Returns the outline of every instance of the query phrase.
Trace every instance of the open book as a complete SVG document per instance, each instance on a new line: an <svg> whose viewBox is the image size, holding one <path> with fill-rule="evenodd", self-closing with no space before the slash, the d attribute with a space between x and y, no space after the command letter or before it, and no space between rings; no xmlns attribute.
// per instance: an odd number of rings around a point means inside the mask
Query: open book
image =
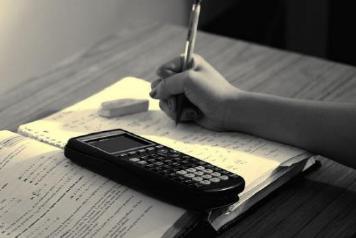
<svg viewBox="0 0 356 238"><path fill-rule="evenodd" d="M239 202L228 207L217 209L210 212L207 221L217 231L235 219L264 197L299 173L311 166L314 162L310 154L302 150L240 133L221 133L209 131L194 125L181 124L177 126L159 109L157 101L149 98L150 86L148 82L134 78L125 78L95 95L48 117L19 127L17 134L4 131L0 133L0 234L7 234L11 237L23 236L30 237L175 237L197 222L198 216L194 213L152 198L102 177L73 164L63 156L63 148L69 138L98 131L120 128L127 130L149 139L209 162L239 175L245 179L246 185L245 190L241 193ZM98 111L102 102L120 98L150 99L150 111L142 113L111 119L98 116Z"/></svg>

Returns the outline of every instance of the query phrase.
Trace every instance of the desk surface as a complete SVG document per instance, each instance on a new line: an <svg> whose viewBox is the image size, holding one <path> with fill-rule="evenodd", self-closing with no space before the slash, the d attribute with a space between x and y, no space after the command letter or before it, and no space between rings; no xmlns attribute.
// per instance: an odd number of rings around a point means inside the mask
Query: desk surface
<svg viewBox="0 0 356 238"><path fill-rule="evenodd" d="M18 125L46 116L86 97L128 75L144 78L151 81L155 79L155 70L157 66L175 56L182 50L186 32L183 28L172 26L164 26L156 24L148 24L124 29L116 35L105 38L88 50L74 56L39 77L34 78L19 87L0 96L0 129L16 129ZM298 179L281 188L265 201L256 207L243 219L220 237L348 237L356 234L356 172L350 169L326 159L320 158L323 165L321 169L308 175L303 179ZM356 68L325 61L314 58L263 47L243 42L207 34L199 33L197 51L207 59L235 85L243 89L292 97L321 100L356 102Z"/></svg>

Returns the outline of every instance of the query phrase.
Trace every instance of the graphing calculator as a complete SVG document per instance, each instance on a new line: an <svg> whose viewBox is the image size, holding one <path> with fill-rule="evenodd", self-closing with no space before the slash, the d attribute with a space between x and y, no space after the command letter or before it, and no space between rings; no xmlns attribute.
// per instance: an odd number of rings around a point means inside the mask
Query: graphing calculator
<svg viewBox="0 0 356 238"><path fill-rule="evenodd" d="M225 206L237 202L239 198L238 195L244 188L245 183L242 177L191 156L155 142L149 140L124 130L117 129L115 130L106 131L85 135L70 139L65 147L65 156L74 162L82 166L111 179L121 184L126 185L156 198L193 210L205 210Z"/></svg>

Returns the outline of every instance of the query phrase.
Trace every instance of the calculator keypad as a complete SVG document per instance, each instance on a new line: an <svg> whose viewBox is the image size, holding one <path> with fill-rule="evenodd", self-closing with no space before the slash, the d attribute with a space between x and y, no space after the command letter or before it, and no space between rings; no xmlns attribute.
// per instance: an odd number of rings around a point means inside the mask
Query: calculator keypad
<svg viewBox="0 0 356 238"><path fill-rule="evenodd" d="M203 161L197 159L174 150L160 145L157 146L126 153L118 155L119 158L125 158L129 161L152 172L165 176L175 181L189 186L193 186L197 188L201 188L209 185L218 184L227 181L231 178L238 177L236 175Z"/></svg>

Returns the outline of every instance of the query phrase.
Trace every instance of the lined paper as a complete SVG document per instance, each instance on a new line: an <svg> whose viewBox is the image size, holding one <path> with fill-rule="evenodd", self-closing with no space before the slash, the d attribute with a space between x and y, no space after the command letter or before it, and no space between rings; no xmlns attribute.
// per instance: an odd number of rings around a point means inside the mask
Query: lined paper
<svg viewBox="0 0 356 238"><path fill-rule="evenodd" d="M53 145L63 148L69 138L89 133L119 128L127 130L149 139L204 160L242 176L248 186L256 182L261 177L272 171L280 165L284 164L293 158L300 157L292 163L297 163L306 157L300 156L306 152L296 148L240 133L225 133L213 132L192 124L181 124L177 125L159 109L158 101L149 98L150 84L144 80L129 77L122 80L85 100L43 119L20 126L19 133L29 136ZM148 112L141 113L110 119L100 117L97 112L103 102L122 98L149 99L150 104Z"/></svg>

